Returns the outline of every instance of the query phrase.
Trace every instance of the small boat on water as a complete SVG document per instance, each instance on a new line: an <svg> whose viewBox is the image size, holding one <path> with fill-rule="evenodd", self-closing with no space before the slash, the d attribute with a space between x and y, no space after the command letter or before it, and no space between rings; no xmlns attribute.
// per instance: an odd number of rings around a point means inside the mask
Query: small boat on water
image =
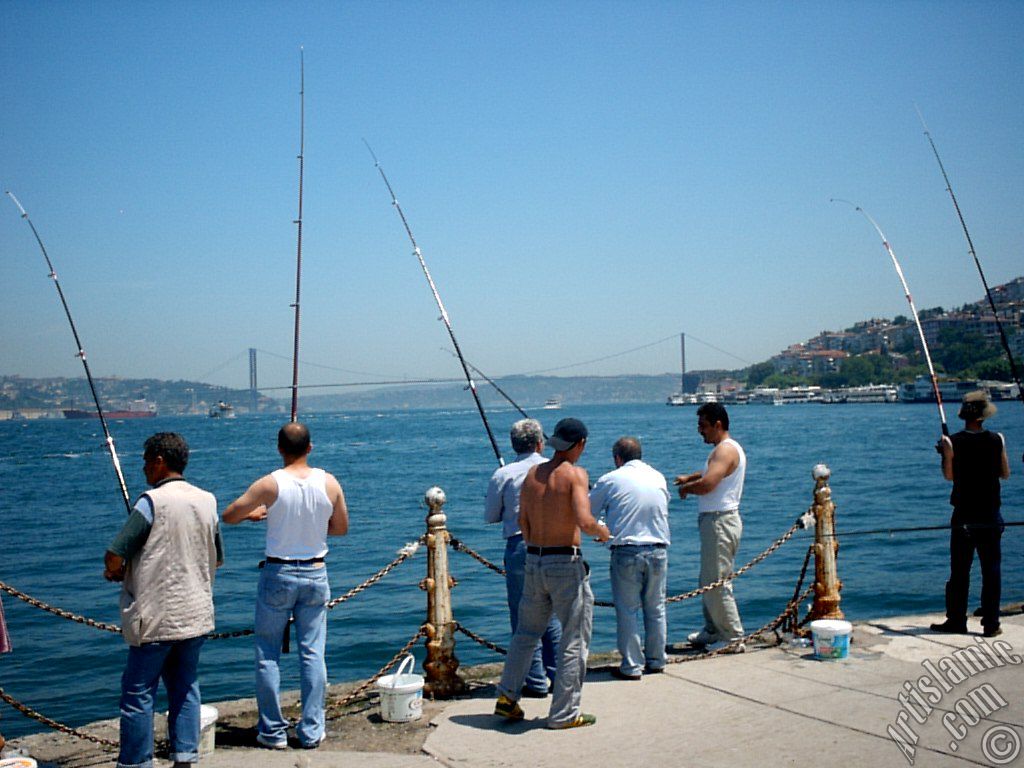
<svg viewBox="0 0 1024 768"><path fill-rule="evenodd" d="M555 396L547 399L543 407L544 410L557 410L561 409L562 405L562 400L560 396Z"/></svg>
<svg viewBox="0 0 1024 768"><path fill-rule="evenodd" d="M154 417L158 414L156 404L143 399L130 401L125 409L104 411L105 418L112 420L117 420ZM65 419L99 419L99 414L94 410L72 409L63 409L62 412Z"/></svg>
<svg viewBox="0 0 1024 768"><path fill-rule="evenodd" d="M697 405L698 402L696 394L690 393L673 393L667 399L666 404L670 406L678 406Z"/></svg>
<svg viewBox="0 0 1024 768"><path fill-rule="evenodd" d="M831 389L825 391L820 402L827 404L866 403L895 403L898 399L898 388L894 385L873 385L868 385Z"/></svg>
<svg viewBox="0 0 1024 768"><path fill-rule="evenodd" d="M208 413L209 417L214 418L235 418L236 414L233 406L223 401L218 401L218 403L210 407Z"/></svg>

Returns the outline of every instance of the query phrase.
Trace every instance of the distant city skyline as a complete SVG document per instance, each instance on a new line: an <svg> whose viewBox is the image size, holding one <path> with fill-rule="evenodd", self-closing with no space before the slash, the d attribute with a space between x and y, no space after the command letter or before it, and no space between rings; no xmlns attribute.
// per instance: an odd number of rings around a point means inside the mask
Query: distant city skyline
<svg viewBox="0 0 1024 768"><path fill-rule="evenodd" d="M263 349L259 384L270 388L290 383L299 143L299 47L304 45L306 72L302 325L300 381L457 377L461 373L423 276L362 139L370 142L394 185L468 359L492 377L540 370L585 376L677 371L679 331L688 333L687 368L728 369L764 360L797 341L871 317L908 314L902 291L878 237L857 213L828 199L850 198L877 219L902 262L918 308L962 305L984 293L914 107L919 105L941 152L991 285L1020 274L1024 157L1021 152L1024 5L1008 2L726 4L644 2L288 4L70 4L45 1L2 5L0 183L23 202L51 254L95 375L199 380L231 387L248 386L247 348ZM71 336L32 234L6 196L0 203L0 369L26 376L81 376Z"/></svg>

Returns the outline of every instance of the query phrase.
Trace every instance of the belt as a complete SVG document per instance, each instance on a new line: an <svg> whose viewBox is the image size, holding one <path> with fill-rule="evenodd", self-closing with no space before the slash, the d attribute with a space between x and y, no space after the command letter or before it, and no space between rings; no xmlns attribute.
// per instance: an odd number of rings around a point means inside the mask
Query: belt
<svg viewBox="0 0 1024 768"><path fill-rule="evenodd" d="M579 556L583 553L580 548L575 546L551 546L543 547L541 546L527 545L527 554L542 556L551 555L568 555Z"/></svg>
<svg viewBox="0 0 1024 768"><path fill-rule="evenodd" d="M668 544L659 542L657 543L627 544L622 544L610 545L609 549L616 549L624 547L641 548L657 548L662 549L667 548Z"/></svg>
<svg viewBox="0 0 1024 768"><path fill-rule="evenodd" d="M266 563L273 564L296 565L311 565L325 562L325 557L318 557L307 559L285 559L268 556L265 560Z"/></svg>

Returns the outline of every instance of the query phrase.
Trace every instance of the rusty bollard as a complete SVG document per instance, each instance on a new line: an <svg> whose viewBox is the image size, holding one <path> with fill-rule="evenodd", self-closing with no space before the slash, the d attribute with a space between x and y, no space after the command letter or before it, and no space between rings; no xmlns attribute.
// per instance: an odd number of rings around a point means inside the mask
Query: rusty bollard
<svg viewBox="0 0 1024 768"><path fill-rule="evenodd" d="M815 518L815 571L814 600L809 619L843 619L844 615L839 606L842 583L838 578L836 558L839 546L838 540L835 534L835 506L831 499L831 492L828 482L831 474L828 465L818 464L812 469L812 475L815 481L814 500L810 510Z"/></svg>
<svg viewBox="0 0 1024 768"><path fill-rule="evenodd" d="M424 694L432 698L449 698L464 691L465 683L456 673L459 663L455 656L455 623L453 619L451 600L451 590L455 583L448 571L448 546L450 535L446 528L446 515L441 510L447 499L442 489L435 486L426 491L425 498L429 511L426 520L427 576L419 585L427 594L427 619L424 629L427 636L425 645L427 658L423 665L426 675Z"/></svg>

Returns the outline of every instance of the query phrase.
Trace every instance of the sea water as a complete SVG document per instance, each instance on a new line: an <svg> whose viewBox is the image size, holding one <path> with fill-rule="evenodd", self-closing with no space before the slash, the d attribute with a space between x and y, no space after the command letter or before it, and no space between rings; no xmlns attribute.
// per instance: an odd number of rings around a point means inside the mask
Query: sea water
<svg viewBox="0 0 1024 768"><path fill-rule="evenodd" d="M794 405L733 407L731 433L747 450L748 468L742 508L744 531L737 566L747 561L784 533L812 501L812 466L828 463L840 542L838 561L843 610L851 620L941 610L948 569L948 531L855 535L856 531L947 524L949 484L942 479L934 446L940 430L935 406L894 404ZM352 520L348 537L331 539L328 569L335 597L365 580L425 531L424 490L437 484L448 494L445 508L451 533L498 565L504 548L499 527L482 523L482 504L488 478L497 465L475 409L303 414L313 436L312 462L333 472L344 486ZM102 579L102 555L126 516L98 422L90 421L0 422L0 580L44 601L100 621L118 623L118 586ZM116 716L125 649L121 637L55 617L2 594L14 652L0 657L0 688L48 716L75 725ZM274 439L284 416L262 414L226 420L197 417L163 417L115 422L111 426L132 496L145 491L140 449L149 433L180 431L193 448L186 478L217 495L221 510L257 477L279 466ZM425 574L424 549L380 582L329 613L327 660L331 683L366 678L378 670L417 630L425 618L425 595L417 586ZM591 432L581 463L593 480L614 468L610 446L624 433L641 438L645 460L669 477L702 469L709 449L697 435L694 408L639 404L565 405L560 412L536 411L548 431L562 415L582 418ZM259 561L265 534L261 523L224 527L226 561L215 583L218 632L251 627ZM751 631L776 616L791 597L811 533L802 532L733 585L745 627ZM463 554L452 552L449 559L458 584L451 595L456 619L471 630L504 646L510 640L503 578ZM205 702L254 696L252 637L208 641L202 652L200 680ZM695 499L681 501L673 494L670 509L672 533L668 594L678 594L697 586L699 562ZM990 425L1006 434L1013 477L1002 486L1006 521L1024 519L1024 407L1007 401ZM1024 600L1024 527L1009 527L1003 539L1003 602ZM668 606L669 641L678 642L702 623L699 598ZM610 600L607 548L586 541L596 599ZM614 611L595 607L593 650L615 648ZM500 661L501 657L458 634L456 654L463 665ZM11 737L44 729L3 704L0 731ZM517 412L507 408L489 413L502 448ZM283 658L282 687L298 688L295 652ZM970 607L978 605L978 571L975 567Z"/></svg>

